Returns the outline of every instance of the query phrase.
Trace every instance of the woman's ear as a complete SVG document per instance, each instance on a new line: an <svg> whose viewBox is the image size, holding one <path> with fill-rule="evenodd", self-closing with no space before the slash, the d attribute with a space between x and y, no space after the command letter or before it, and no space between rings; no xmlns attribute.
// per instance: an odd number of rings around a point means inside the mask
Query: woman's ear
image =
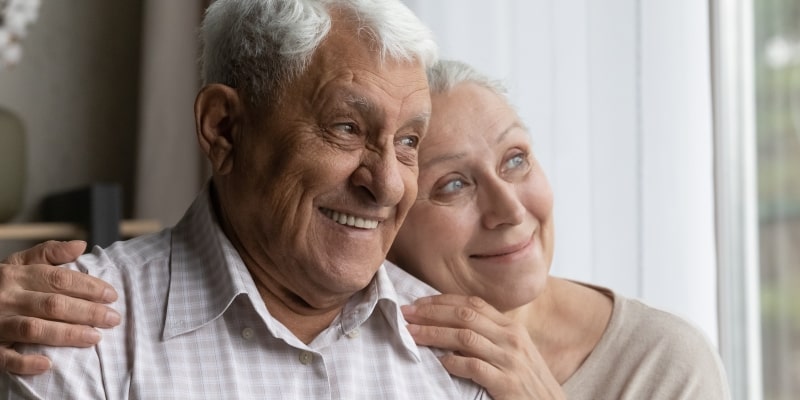
<svg viewBox="0 0 800 400"><path fill-rule="evenodd" d="M236 90L228 86L220 84L209 84L201 89L197 96L194 107L196 123L196 131L199 143L201 148L211 162L212 170L215 175L224 175L232 171L234 160L233 148L236 144L237 134L242 130L244 111L243 104Z"/></svg>

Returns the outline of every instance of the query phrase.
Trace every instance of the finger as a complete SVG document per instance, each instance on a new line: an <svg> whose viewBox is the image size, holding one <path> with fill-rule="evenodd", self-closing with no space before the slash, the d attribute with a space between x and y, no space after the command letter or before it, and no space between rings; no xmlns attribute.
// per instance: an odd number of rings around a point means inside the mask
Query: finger
<svg viewBox="0 0 800 400"><path fill-rule="evenodd" d="M466 357L455 354L450 354L440 357L441 363L450 374L463 378L469 379L486 389L494 399L500 400L505 399L565 399L565 396L559 384L545 367L542 375L537 374L520 376L511 374L477 358Z"/></svg>
<svg viewBox="0 0 800 400"><path fill-rule="evenodd" d="M43 373L51 368L51 363L49 359L41 355L24 355L20 354L8 345L0 346L0 371L7 371L14 374L23 375L34 375Z"/></svg>
<svg viewBox="0 0 800 400"><path fill-rule="evenodd" d="M21 265L40 264L57 265L71 262L78 258L85 250L87 242L76 240L67 242L53 241L48 241L37 245L29 249L12 254L4 263Z"/></svg>
<svg viewBox="0 0 800 400"><path fill-rule="evenodd" d="M418 345L435 347L456 352L469 357L478 357L490 363L494 364L502 360L497 357L501 357L505 354L501 349L485 337L474 331L469 329L461 329L438 326L434 326L410 324L406 327Z"/></svg>
<svg viewBox="0 0 800 400"><path fill-rule="evenodd" d="M485 307L481 305L475 306L475 302L486 304L483 300L473 297L470 303L458 303L457 305L441 304L434 302L423 302L401 307L404 316L408 322L417 324L442 326L475 330L484 335L493 336L506 327L510 322L508 318L502 315L497 316L491 313L491 306Z"/></svg>
<svg viewBox="0 0 800 400"><path fill-rule="evenodd" d="M480 359L472 357L467 357L455 354L450 354L440 357L440 361L447 371L452 375L471 380L483 387L491 394L495 395L502 392L507 383L507 378L504 373L490 364Z"/></svg>
<svg viewBox="0 0 800 400"><path fill-rule="evenodd" d="M31 291L49 293L56 293L97 302L109 303L117 300L117 293L113 287L102 280L80 272L64 268L39 264L37 265L4 265L0 271L0 282L15 282L18 286Z"/></svg>
<svg viewBox="0 0 800 400"><path fill-rule="evenodd" d="M65 323L20 316L0 318L0 332L2 332L2 343L33 343L51 346L89 347L98 343L101 338L100 332L89 326L65 324Z"/></svg>
<svg viewBox="0 0 800 400"><path fill-rule="evenodd" d="M504 324L508 322L509 318L496 309L484 300L476 296L471 296L451 294L442 294L438 295L430 296L420 298L415 301L414 305L427 305L425 304L442 305L459 306L471 308L487 317L493 321Z"/></svg>
<svg viewBox="0 0 800 400"><path fill-rule="evenodd" d="M109 307L89 301L70 297L65 295L26 291L16 295L6 305L15 314L30 317L76 324L86 325L104 328L110 328L118 325L122 319L118 312Z"/></svg>
<svg viewBox="0 0 800 400"><path fill-rule="evenodd" d="M499 345L506 343L516 335L527 335L527 332L519 332L520 327L511 319L477 296L453 295L438 295L419 299L410 307L401 308L405 316L409 322L430 325L447 326L474 330ZM512 343L517 341L512 339Z"/></svg>

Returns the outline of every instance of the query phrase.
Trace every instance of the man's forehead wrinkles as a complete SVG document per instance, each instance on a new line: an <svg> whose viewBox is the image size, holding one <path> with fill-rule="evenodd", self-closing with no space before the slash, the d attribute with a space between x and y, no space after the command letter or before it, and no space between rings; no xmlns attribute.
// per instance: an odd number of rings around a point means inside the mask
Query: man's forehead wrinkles
<svg viewBox="0 0 800 400"><path fill-rule="evenodd" d="M381 113L385 105L392 104L404 108L409 99L413 97L414 94L419 92L412 93L401 99L391 99L387 102L382 99L382 97L376 98L369 94L363 94L356 87L349 85L345 85L334 89L334 96L338 96L339 100L335 100L366 114ZM427 123L431 114L430 107L428 105L408 118L409 122L415 122Z"/></svg>
<svg viewBox="0 0 800 400"><path fill-rule="evenodd" d="M365 96L352 93L346 93L344 97L344 102L348 105L353 107L364 113L373 113L377 111L376 105Z"/></svg>

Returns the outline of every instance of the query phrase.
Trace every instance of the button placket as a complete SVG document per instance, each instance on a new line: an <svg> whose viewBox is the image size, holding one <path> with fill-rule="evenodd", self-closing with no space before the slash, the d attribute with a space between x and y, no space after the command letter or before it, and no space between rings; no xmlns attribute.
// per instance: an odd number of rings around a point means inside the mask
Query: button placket
<svg viewBox="0 0 800 400"><path fill-rule="evenodd" d="M360 336L360 332L358 328L356 328L350 331L345 334L348 338L352 339L356 338Z"/></svg>
<svg viewBox="0 0 800 400"><path fill-rule="evenodd" d="M245 340L249 340L253 338L254 334L254 330L251 328L247 327L242 330L241 335Z"/></svg>
<svg viewBox="0 0 800 400"><path fill-rule="evenodd" d="M301 364L306 365L310 364L313 360L313 355L311 352L307 351L301 351L298 358Z"/></svg>

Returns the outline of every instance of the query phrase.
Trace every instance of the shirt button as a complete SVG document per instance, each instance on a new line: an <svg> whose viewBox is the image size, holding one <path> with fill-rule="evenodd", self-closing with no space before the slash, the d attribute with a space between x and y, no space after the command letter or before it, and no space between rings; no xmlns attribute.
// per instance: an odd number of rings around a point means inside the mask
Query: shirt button
<svg viewBox="0 0 800 400"><path fill-rule="evenodd" d="M244 328L241 333L242 337L247 340L251 339L254 335L254 331L253 329L248 327L249 328Z"/></svg>
<svg viewBox="0 0 800 400"><path fill-rule="evenodd" d="M359 329L355 329L351 331L346 333L346 336L351 339L352 339L356 338L360 336L360 332Z"/></svg>
<svg viewBox="0 0 800 400"><path fill-rule="evenodd" d="M313 354L310 352L306 351L302 351L299 356L299 360L301 364L306 365L310 364L312 362L313 358Z"/></svg>

